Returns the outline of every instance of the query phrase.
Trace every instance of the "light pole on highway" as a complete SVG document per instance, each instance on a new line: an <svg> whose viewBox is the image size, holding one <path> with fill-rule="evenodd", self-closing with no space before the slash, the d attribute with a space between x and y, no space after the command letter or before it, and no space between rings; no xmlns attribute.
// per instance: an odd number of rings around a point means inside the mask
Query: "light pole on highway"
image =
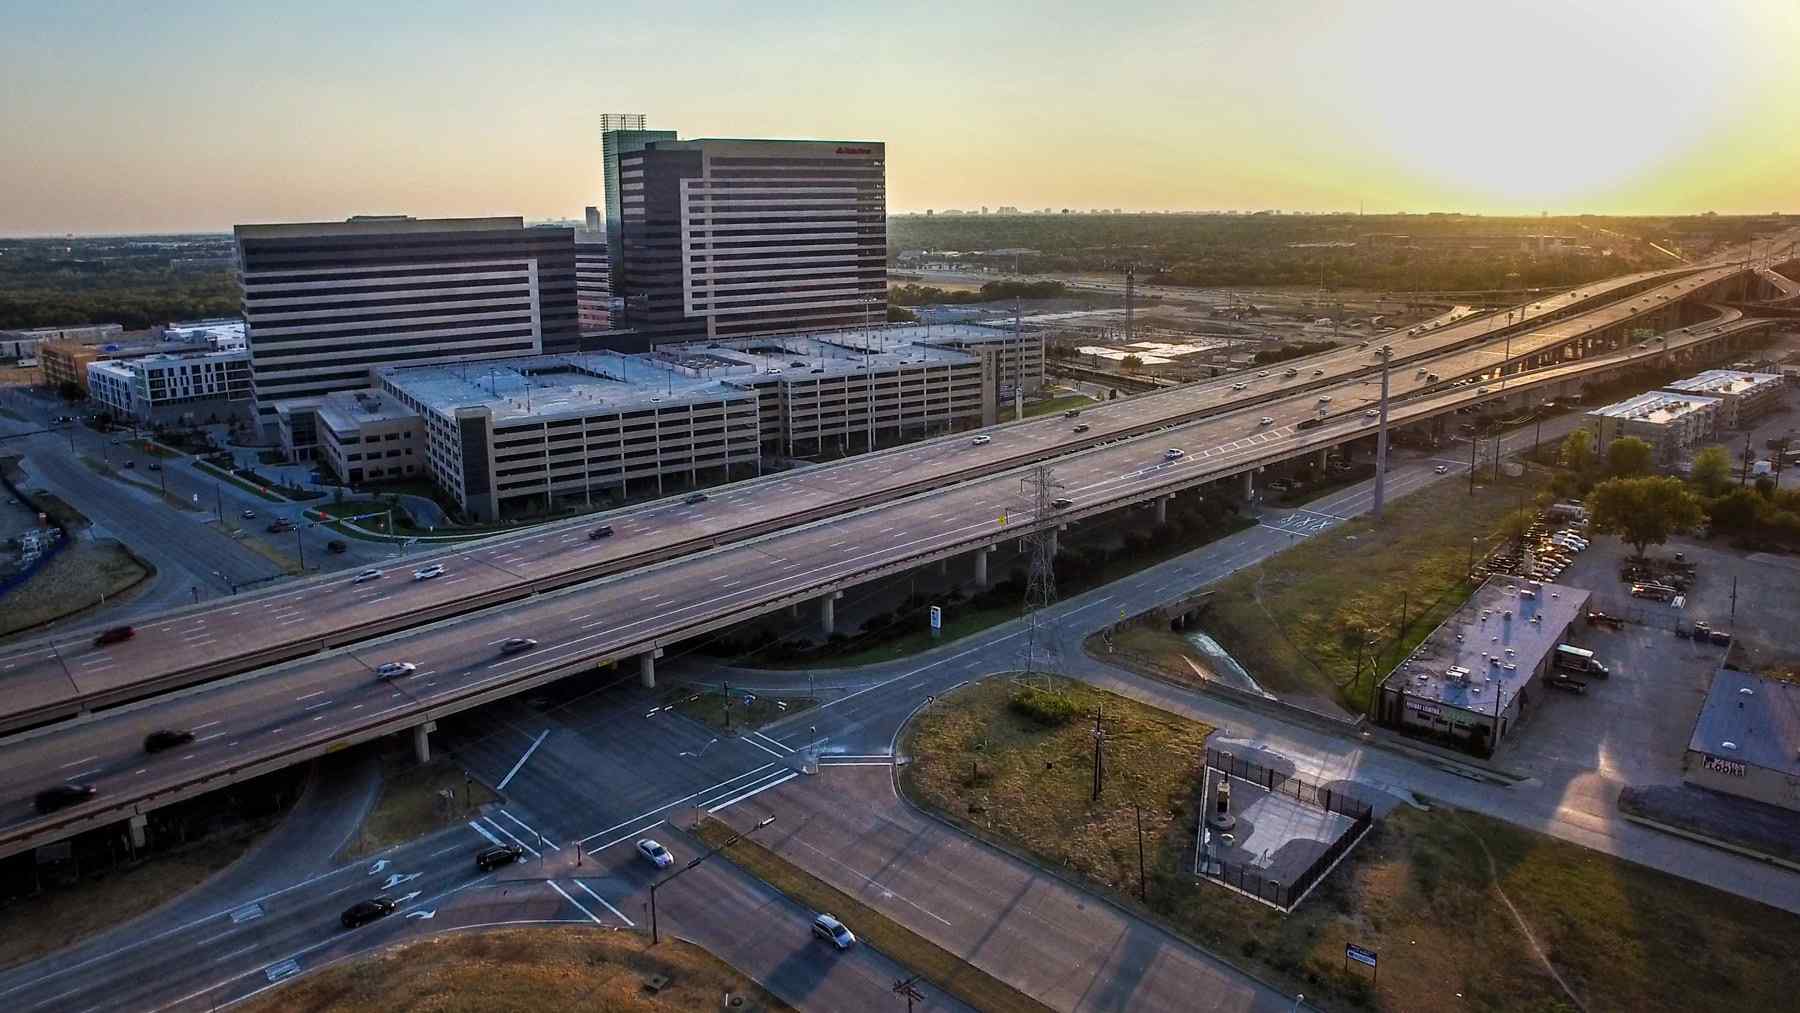
<svg viewBox="0 0 1800 1013"><path fill-rule="evenodd" d="M703 854L691 860L681 869L658 882L652 884L650 888L650 905L653 945L659 944L660 940L656 900L656 891L661 887L667 885L676 878L744 838L776 821L776 817L772 815L757 823L754 827L737 834Z"/></svg>

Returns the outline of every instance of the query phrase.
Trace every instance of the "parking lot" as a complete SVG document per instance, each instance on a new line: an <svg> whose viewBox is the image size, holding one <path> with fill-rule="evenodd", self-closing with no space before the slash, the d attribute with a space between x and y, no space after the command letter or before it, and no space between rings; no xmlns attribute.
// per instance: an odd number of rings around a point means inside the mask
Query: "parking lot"
<svg viewBox="0 0 1800 1013"><path fill-rule="evenodd" d="M1698 620L1731 630L1733 578L1737 578L1735 634L1760 664L1800 658L1800 558L1743 552L1680 538L1650 552L1664 558L1680 552L1697 567L1683 607L1633 597L1619 575L1632 550L1612 537L1596 537L1557 581L1594 592L1590 608L1625 617L1621 627L1576 623L1569 640L1592 651L1611 671L1609 678L1588 678L1586 693L1578 695L1545 688L1529 708L1522 728L1503 743L1494 760L1502 767L1532 776L1563 792L1564 805L1598 814L1611 813L1621 787L1680 782L1682 756L1712 675L1725 656L1726 647L1677 635Z"/></svg>

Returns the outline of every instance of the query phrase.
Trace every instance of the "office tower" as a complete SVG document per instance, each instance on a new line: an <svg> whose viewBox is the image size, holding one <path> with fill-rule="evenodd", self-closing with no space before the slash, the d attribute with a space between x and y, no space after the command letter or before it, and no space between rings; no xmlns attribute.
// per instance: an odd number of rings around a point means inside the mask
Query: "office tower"
<svg viewBox="0 0 1800 1013"><path fill-rule="evenodd" d="M583 333L609 329L611 318L610 260L603 230L589 228L575 230L575 256L576 292L579 326Z"/></svg>
<svg viewBox="0 0 1800 1013"><path fill-rule="evenodd" d="M613 291L625 300L625 323L653 342L853 326L884 321L886 306L885 167L882 142L702 139L686 141L657 140L619 157L621 213L612 279Z"/></svg>
<svg viewBox="0 0 1800 1013"><path fill-rule="evenodd" d="M620 231L621 213L620 190L620 159L626 154L639 151L652 142L674 140L677 135L673 130L647 130L644 114L602 114L600 124L602 140L604 217L611 276L617 279L621 274Z"/></svg>
<svg viewBox="0 0 1800 1013"><path fill-rule="evenodd" d="M585 228L590 231L603 232L604 226L599 209L594 206L585 206L584 211L584 220Z"/></svg>
<svg viewBox="0 0 1800 1013"><path fill-rule="evenodd" d="M525 355L578 347L573 229L552 227L526 228L518 217L424 220L401 216L367 216L344 222L237 226L234 231L240 261L243 308L258 417L265 425L274 424L274 402L369 386L373 369L379 366Z"/></svg>

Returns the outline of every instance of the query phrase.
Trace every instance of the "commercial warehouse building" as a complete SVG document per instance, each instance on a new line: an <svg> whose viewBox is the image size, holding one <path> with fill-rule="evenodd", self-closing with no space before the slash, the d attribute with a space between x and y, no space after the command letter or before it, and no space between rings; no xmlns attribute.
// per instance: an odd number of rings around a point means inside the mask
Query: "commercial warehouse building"
<svg viewBox="0 0 1800 1013"><path fill-rule="evenodd" d="M124 332L121 324L102 324L5 330L0 330L0 361L9 364L13 361L34 358L40 345L49 342L69 342L79 344L98 344L119 339Z"/></svg>
<svg viewBox="0 0 1800 1013"><path fill-rule="evenodd" d="M509 357L575 349L579 340L573 229L554 227L526 228L518 217L422 220L401 216L354 217L345 222L239 226L234 230L242 269L243 306L258 415L265 425L274 424L277 401L369 387L375 366Z"/></svg>
<svg viewBox="0 0 1800 1013"><path fill-rule="evenodd" d="M1462 607L1442 622L1380 685L1376 715L1382 723L1412 734L1465 744L1483 752L1492 751L1544 689L1544 678L1575 619L1584 613L1589 591L1512 577L1490 577Z"/></svg>
<svg viewBox="0 0 1800 1013"><path fill-rule="evenodd" d="M181 354L157 353L134 358L89 362L86 367L88 395L105 406L117 418L130 419L142 425L167 424L209 424L251 417L252 393L248 352L243 350Z"/></svg>
<svg viewBox="0 0 1800 1013"><path fill-rule="evenodd" d="M1715 675L1684 756L1683 779L1688 783L1793 810L1800 810L1800 685L1723 667Z"/></svg>
<svg viewBox="0 0 1800 1013"><path fill-rule="evenodd" d="M1588 412L1587 416L1595 432L1597 444L1602 448L1621 437L1635 437L1652 445L1658 463L1672 463L1683 452L1712 437L1717 430L1721 398L1653 391Z"/></svg>
<svg viewBox="0 0 1800 1013"><path fill-rule="evenodd" d="M1736 429L1777 406L1786 380L1778 373L1759 373L1717 368L1666 385L1662 390L1679 395L1715 398L1719 401L1716 424L1717 429Z"/></svg>

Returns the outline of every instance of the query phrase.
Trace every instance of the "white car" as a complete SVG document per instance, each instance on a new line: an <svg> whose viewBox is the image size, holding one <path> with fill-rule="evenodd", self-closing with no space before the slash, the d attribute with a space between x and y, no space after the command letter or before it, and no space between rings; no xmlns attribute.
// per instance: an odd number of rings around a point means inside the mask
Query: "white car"
<svg viewBox="0 0 1800 1013"><path fill-rule="evenodd" d="M417 664L410 662L389 662L381 665L375 670L378 677L384 679L389 679L414 673L417 669Z"/></svg>
<svg viewBox="0 0 1800 1013"><path fill-rule="evenodd" d="M1235 391L1243 391L1247 389L1247 383L1239 382L1233 384L1231 389Z"/></svg>
<svg viewBox="0 0 1800 1013"><path fill-rule="evenodd" d="M352 583L359 584L383 578L383 570L375 569L367 569L356 574L353 578Z"/></svg>
<svg viewBox="0 0 1800 1013"><path fill-rule="evenodd" d="M991 443L991 437L986 435L980 435L973 438L971 442L973 446L981 446Z"/></svg>
<svg viewBox="0 0 1800 1013"><path fill-rule="evenodd" d="M855 945L856 937L843 923L830 914L821 913L812 921L813 936L831 943L839 950L846 950Z"/></svg>
<svg viewBox="0 0 1800 1013"><path fill-rule="evenodd" d="M1170 448L1166 450L1164 455L1166 460L1176 460L1184 457L1185 451L1179 448Z"/></svg>
<svg viewBox="0 0 1800 1013"><path fill-rule="evenodd" d="M1260 426L1271 426L1274 422L1274 418L1265 416L1260 418L1259 423Z"/></svg>
<svg viewBox="0 0 1800 1013"><path fill-rule="evenodd" d="M658 869L670 868L674 861L674 857L665 847L655 840L646 838L638 840L636 847L638 853Z"/></svg>
<svg viewBox="0 0 1800 1013"><path fill-rule="evenodd" d="M1380 413L1377 409L1371 408L1365 410L1365 417L1374 418L1378 418Z"/></svg>
<svg viewBox="0 0 1800 1013"><path fill-rule="evenodd" d="M1484 386L1479 387L1477 393L1482 395L1486 395L1490 392L1488 387Z"/></svg>
<svg viewBox="0 0 1800 1013"><path fill-rule="evenodd" d="M1318 404L1326 404L1330 403L1332 399L1330 395L1321 395L1318 399Z"/></svg>
<svg viewBox="0 0 1800 1013"><path fill-rule="evenodd" d="M445 567L440 563L414 570L412 576L414 581L421 581L433 579L445 575Z"/></svg>
<svg viewBox="0 0 1800 1013"><path fill-rule="evenodd" d="M1440 464L1435 467L1434 472L1440 475L1447 474L1449 470L1449 466Z"/></svg>

